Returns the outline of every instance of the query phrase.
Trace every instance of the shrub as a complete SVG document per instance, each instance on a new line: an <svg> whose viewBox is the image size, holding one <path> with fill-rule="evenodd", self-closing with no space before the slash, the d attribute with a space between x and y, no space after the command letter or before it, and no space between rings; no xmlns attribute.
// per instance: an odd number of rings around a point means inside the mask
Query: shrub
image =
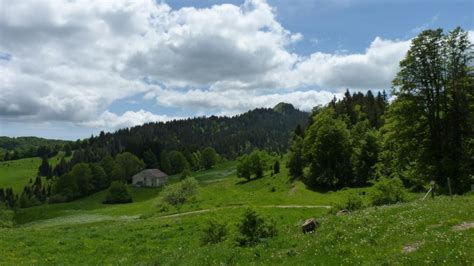
<svg viewBox="0 0 474 266"><path fill-rule="evenodd" d="M364 207L363 198L359 195L354 193L350 193L347 198L346 201L339 203L334 204L334 206L330 209L329 213L334 214L343 209L346 209L350 211L361 209Z"/></svg>
<svg viewBox="0 0 474 266"><path fill-rule="evenodd" d="M197 193L198 183L194 178L189 177L176 184L166 186L162 193L162 198L163 202L176 206L185 203L189 198L193 196Z"/></svg>
<svg viewBox="0 0 474 266"><path fill-rule="evenodd" d="M354 193L351 193L348 197L347 199L345 208L348 210L352 211L360 209L364 207L363 200L361 196Z"/></svg>
<svg viewBox="0 0 474 266"><path fill-rule="evenodd" d="M132 199L128 191L127 185L122 182L118 181L114 181L109 188L105 201L102 203L109 204L128 203L132 202Z"/></svg>
<svg viewBox="0 0 474 266"><path fill-rule="evenodd" d="M184 169L182 173L181 172L180 180L184 180L192 175L192 172L188 169Z"/></svg>
<svg viewBox="0 0 474 266"><path fill-rule="evenodd" d="M405 189L402 182L399 178L388 178L382 177L376 182L373 187L372 204L375 205L393 204L399 202L404 202L406 199Z"/></svg>
<svg viewBox="0 0 474 266"><path fill-rule="evenodd" d="M241 235L237 237L237 241L238 245L242 246L251 245L255 244L259 242L263 239L273 237L277 235L276 223L272 220L267 222L254 211L250 209L247 209L241 222L238 226L238 229Z"/></svg>
<svg viewBox="0 0 474 266"><path fill-rule="evenodd" d="M210 220L207 224L203 231L203 235L200 241L204 244L214 244L223 241L225 237L227 234L227 229L226 225L213 220Z"/></svg>

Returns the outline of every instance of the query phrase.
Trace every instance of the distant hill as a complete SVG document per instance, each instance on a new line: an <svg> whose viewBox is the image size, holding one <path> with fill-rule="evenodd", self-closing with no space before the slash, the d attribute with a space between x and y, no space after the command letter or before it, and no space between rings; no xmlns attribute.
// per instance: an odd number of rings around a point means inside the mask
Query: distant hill
<svg viewBox="0 0 474 266"><path fill-rule="evenodd" d="M58 151L62 149L64 144L72 142L61 140L51 139L47 139L36 137L12 137L0 136L0 161L4 161L13 160L24 158L42 156L46 156L50 157L56 155Z"/></svg>
<svg viewBox="0 0 474 266"><path fill-rule="evenodd" d="M96 148L106 148L112 155L125 150L140 155L149 148L158 155L163 150L185 150L194 151L209 146L213 147L221 155L232 158L242 153L250 151L255 148L265 149L269 151L284 151L287 147L289 137L297 125L306 123L309 114L295 108L290 104L280 103L273 108L261 108L249 111L245 113L231 117L219 117L215 116L205 117L199 117L182 120L176 120L167 122L149 123L131 128L122 129L112 133L102 133L96 137L89 139L88 144Z"/></svg>
<svg viewBox="0 0 474 266"><path fill-rule="evenodd" d="M35 148L46 145L46 146L63 145L68 141L52 139L48 139L30 136L26 137L12 137L0 136L0 148L6 150L27 150L31 148Z"/></svg>

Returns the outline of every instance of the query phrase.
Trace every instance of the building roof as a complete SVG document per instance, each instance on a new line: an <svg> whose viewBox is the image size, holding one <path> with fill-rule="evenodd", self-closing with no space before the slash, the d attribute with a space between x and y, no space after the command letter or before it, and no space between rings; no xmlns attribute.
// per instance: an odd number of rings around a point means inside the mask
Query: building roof
<svg viewBox="0 0 474 266"><path fill-rule="evenodd" d="M133 177L140 175L140 176L143 175L149 177L161 178L168 177L168 175L160 170L158 169L146 169L137 174Z"/></svg>

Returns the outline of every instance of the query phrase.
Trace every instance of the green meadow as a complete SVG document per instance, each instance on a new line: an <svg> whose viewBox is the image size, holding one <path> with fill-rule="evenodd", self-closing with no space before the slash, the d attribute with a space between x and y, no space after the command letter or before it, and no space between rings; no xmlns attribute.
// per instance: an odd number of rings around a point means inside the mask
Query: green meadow
<svg viewBox="0 0 474 266"><path fill-rule="evenodd" d="M36 157L34 158L26 158L17 160L7 161L0 162L0 188L5 188L12 187L15 193L21 193L24 187L32 178L33 182L37 175L38 169L41 163L41 158ZM55 157L49 158L49 163L54 167L60 160L64 154L63 152L59 152Z"/></svg>
<svg viewBox="0 0 474 266"><path fill-rule="evenodd" d="M16 216L16 226L9 228L0 228L0 249L2 253L0 264L148 264L181 265L256 264L322 264L326 265L353 264L435 264L472 265L474 261L474 229L474 196L442 197L421 201L422 194L409 194L409 203L361 209L345 216L330 214L329 207L345 201L350 194L359 194L368 204L373 188L342 189L336 192L309 190L302 182L290 180L284 168L281 173L271 176L267 170L263 178L247 181L236 177L236 162L222 162L209 171L200 171L193 174L200 184L197 195L179 207L161 208L161 188L141 188L129 187L134 203L110 205L101 204L105 196L105 191L68 203L42 205L18 210ZM237 227L246 208L251 208L266 219L275 221L278 232L276 237L266 239L253 246L241 247L236 245ZM227 233L223 241L216 244L203 244L201 240L204 229L211 219L226 225ZM301 225L304 220L313 217L320 221L320 226L314 233L302 234ZM25 159L9 163L18 167L37 159ZM170 177L170 184L179 181L179 175ZM0 180L6 184L3 175Z"/></svg>

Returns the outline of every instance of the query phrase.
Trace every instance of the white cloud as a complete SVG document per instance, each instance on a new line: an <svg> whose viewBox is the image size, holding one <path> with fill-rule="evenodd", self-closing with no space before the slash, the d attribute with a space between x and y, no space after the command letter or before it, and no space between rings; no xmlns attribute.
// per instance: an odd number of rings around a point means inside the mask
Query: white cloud
<svg viewBox="0 0 474 266"><path fill-rule="evenodd" d="M307 59L300 62L293 71L297 77L293 78L299 86L304 85L317 85L323 88L336 89L340 88L363 89L380 89L389 88L392 80L396 74L399 68L399 62L405 55L410 45L410 41L396 41L386 40L376 37L364 54L338 54L314 53Z"/></svg>
<svg viewBox="0 0 474 266"><path fill-rule="evenodd" d="M97 119L90 121L82 123L84 125L90 127L99 128L107 130L111 130L116 129L135 126L150 122L158 122L169 121L175 119L181 119L178 117L171 117L164 115L156 115L152 113L142 110L137 111L128 111L119 116L117 114L106 111L100 115Z"/></svg>
<svg viewBox="0 0 474 266"><path fill-rule="evenodd" d="M165 120L170 117L155 115L146 111L130 112L119 115L107 111L112 102L145 92L148 98L156 98L158 105L198 109L203 112L234 113L261 106L270 107L280 101L290 102L299 108L309 110L312 106L329 101L334 95L347 87L354 89L387 89L398 68L398 62L408 49L409 41L393 41L376 38L364 54L330 54L316 52L306 58L290 51L291 45L303 39L302 34L289 32L277 21L276 12L265 0L248 0L240 6L225 4L200 9L194 8L173 9L166 4L151 0L90 1L44 0L30 1L0 0L1 9L0 22L0 119L30 121L67 121L93 127L112 127L129 126L146 121ZM163 88L156 90L156 86L143 82L145 78L159 83ZM315 87L318 91L301 91L301 87Z"/></svg>
<svg viewBox="0 0 474 266"><path fill-rule="evenodd" d="M262 107L270 108L281 102L292 103L296 108L307 111L311 110L314 106L324 104L332 100L335 96L339 98L342 95L338 93L333 93L326 91L317 91L313 90L305 91L296 91L272 93L259 93L255 91L230 90L222 91L193 89L184 92L180 92L175 90L158 89L148 95L148 97L155 98L158 104L164 106L178 106L198 110L198 114L205 113L206 110L214 110L221 115L234 115L252 109Z"/></svg>

